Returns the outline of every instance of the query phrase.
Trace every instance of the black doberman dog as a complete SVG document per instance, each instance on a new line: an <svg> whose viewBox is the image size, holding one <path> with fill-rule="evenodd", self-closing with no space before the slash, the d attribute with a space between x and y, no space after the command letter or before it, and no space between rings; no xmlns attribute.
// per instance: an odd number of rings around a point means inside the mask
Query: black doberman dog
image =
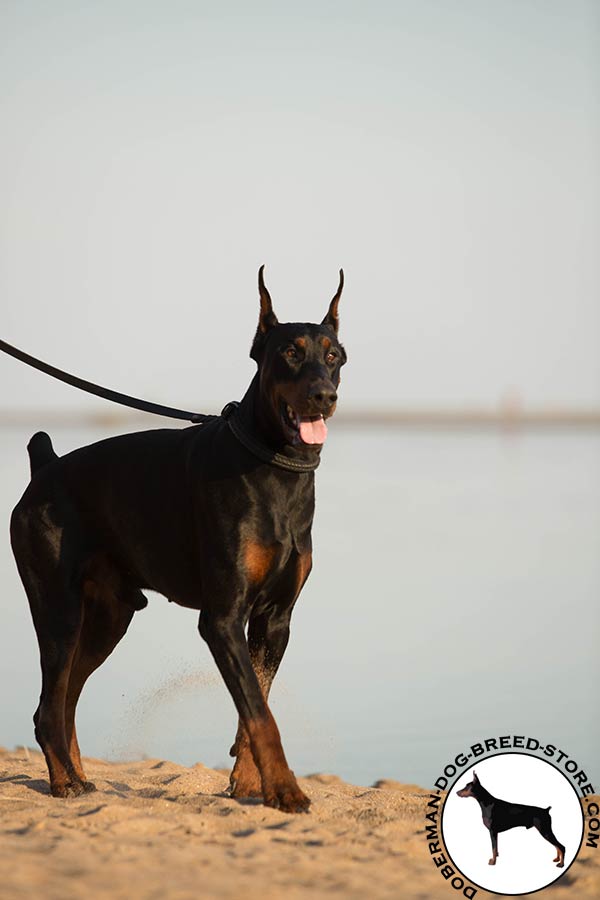
<svg viewBox="0 0 600 900"><path fill-rule="evenodd" d="M83 772L75 727L75 707L88 676L101 665L124 635L136 610L148 605L142 588L159 592L178 605L200 610L199 630L210 649L239 713L239 724L231 755L236 757L230 781L233 797L262 796L265 804L289 812L307 811L310 801L300 789L283 753L279 732L268 705L269 690L288 643L291 612L312 567L311 529L314 510L314 474L327 431L325 420L334 413L345 351L338 340L338 308L344 276L321 324L278 323L260 268L259 275L260 315L250 354L259 367L243 399L206 423L182 429L161 429L114 437L57 457L47 434L38 432L28 444L33 478L12 514L10 540L28 598L40 648L42 676L41 700L34 716L35 733L48 765L52 795L62 798L95 789Z"/></svg>
<svg viewBox="0 0 600 900"><path fill-rule="evenodd" d="M564 867L565 846L559 842L552 830L551 817L549 811L551 807L543 808L528 805L513 803L496 798L482 786L475 772L473 772L473 779L463 788L457 791L458 797L474 797L480 805L484 825L489 829L491 839L493 855L489 861L489 865L495 865L498 856L497 841L499 833L520 826L527 828L535 827L543 837L555 847L557 855L553 861L557 863L557 867Z"/></svg>

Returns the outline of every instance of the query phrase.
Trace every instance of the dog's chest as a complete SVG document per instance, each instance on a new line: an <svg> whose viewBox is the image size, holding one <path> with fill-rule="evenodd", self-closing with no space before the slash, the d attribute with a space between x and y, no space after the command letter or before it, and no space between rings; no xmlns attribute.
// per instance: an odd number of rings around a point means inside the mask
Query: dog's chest
<svg viewBox="0 0 600 900"><path fill-rule="evenodd" d="M291 495L276 496L270 495L260 498L249 520L250 530L255 533L256 537L270 543L276 543L288 552L302 552L308 548L309 544L314 512L314 496L297 496Z"/></svg>
<svg viewBox="0 0 600 900"><path fill-rule="evenodd" d="M493 825L492 818L492 805L487 805L481 804L481 810L483 822L486 828L490 829Z"/></svg>
<svg viewBox="0 0 600 900"><path fill-rule="evenodd" d="M242 520L237 542L237 570L245 573L249 593L281 591L286 595L295 593L303 581L310 565L311 549L311 531L314 509L314 496L312 478L303 490L297 490L297 483L292 483L290 490L283 490L276 481L274 490L256 491L248 496L248 514Z"/></svg>

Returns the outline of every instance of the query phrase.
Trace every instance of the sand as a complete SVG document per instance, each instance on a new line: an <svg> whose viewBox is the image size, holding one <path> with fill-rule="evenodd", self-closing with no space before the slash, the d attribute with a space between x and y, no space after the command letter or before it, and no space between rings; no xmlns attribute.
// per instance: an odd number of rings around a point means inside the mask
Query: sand
<svg viewBox="0 0 600 900"><path fill-rule="evenodd" d="M313 801L310 814L292 816L265 807L257 801L238 802L227 796L228 774L198 764L188 768L155 758L118 764L87 758L84 768L99 790L77 799L61 800L50 797L44 760L38 752L22 749L12 752L0 751L0 899L31 897L64 900L86 898L186 900L190 898L330 898L428 898L446 900L460 895L444 882L430 860L424 835L424 815L428 792L415 786L380 780L375 787L359 787L345 783L335 776L315 775L300 779L300 785ZM556 900L600 897L600 851L585 850L559 882L544 893ZM479 890L478 898L495 896Z"/></svg>

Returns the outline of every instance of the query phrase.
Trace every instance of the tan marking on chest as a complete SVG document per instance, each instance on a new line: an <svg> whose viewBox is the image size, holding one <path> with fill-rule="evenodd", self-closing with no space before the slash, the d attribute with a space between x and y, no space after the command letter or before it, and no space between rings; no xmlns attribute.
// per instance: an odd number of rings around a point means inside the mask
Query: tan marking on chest
<svg viewBox="0 0 600 900"><path fill-rule="evenodd" d="M244 564L250 582L254 584L259 584L265 579L272 567L274 562L277 549L277 545L263 545L254 541L248 541L244 547Z"/></svg>

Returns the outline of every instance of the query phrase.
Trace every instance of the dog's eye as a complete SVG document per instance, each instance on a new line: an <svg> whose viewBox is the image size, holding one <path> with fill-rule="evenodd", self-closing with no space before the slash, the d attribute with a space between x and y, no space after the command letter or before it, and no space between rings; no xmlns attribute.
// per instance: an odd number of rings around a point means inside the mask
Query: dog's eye
<svg viewBox="0 0 600 900"><path fill-rule="evenodd" d="M337 359L338 358L338 354L332 351L330 351L326 356L326 363L330 364L334 363Z"/></svg>
<svg viewBox="0 0 600 900"><path fill-rule="evenodd" d="M299 359L298 358L298 351L293 347L288 347L285 351L285 355L288 359L293 360Z"/></svg>

